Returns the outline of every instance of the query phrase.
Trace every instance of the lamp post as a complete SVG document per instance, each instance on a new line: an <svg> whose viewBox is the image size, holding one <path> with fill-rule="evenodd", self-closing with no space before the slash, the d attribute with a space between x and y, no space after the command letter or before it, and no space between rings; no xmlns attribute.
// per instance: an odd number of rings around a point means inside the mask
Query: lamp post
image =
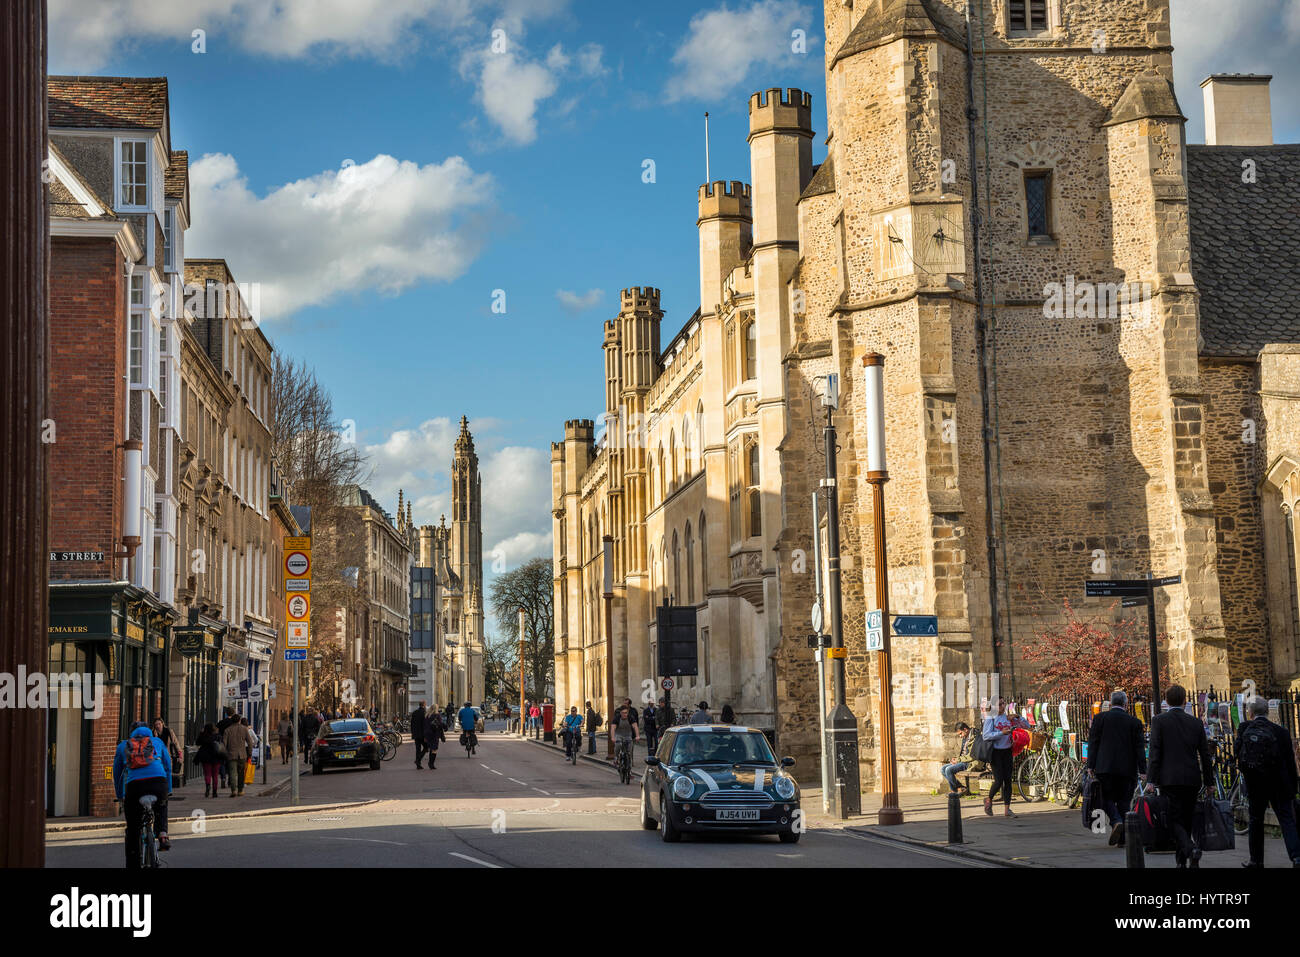
<svg viewBox="0 0 1300 957"><path fill-rule="evenodd" d="M860 813L861 805L858 763L858 739L856 718L847 705L845 671L846 652L843 641L842 620L838 500L837 489L836 436L833 416L838 404L838 375L833 374L826 377L821 403L827 409L824 431L826 476L820 484L826 491L828 515L827 550L827 595L830 615L835 702L826 721L828 741L826 747L834 762L834 805L838 817L843 820L852 814Z"/></svg>
<svg viewBox="0 0 1300 957"><path fill-rule="evenodd" d="M525 724L526 716L524 712L525 698L525 637L526 615L524 607L519 607L518 612L520 691L519 731L521 738L525 736Z"/></svg>
<svg viewBox="0 0 1300 957"><path fill-rule="evenodd" d="M603 553L603 579L604 625L605 634L606 718L607 727L613 716L614 703L612 609L614 573L613 564L613 537L607 534L602 537ZM607 760L613 761L613 739L607 732Z"/></svg>
<svg viewBox="0 0 1300 957"><path fill-rule="evenodd" d="M891 690L892 682L888 574L885 532L884 485L888 480L885 451L884 402L884 356L874 352L863 356L868 458L867 481L872 485L874 555L876 603L881 612L882 647L878 654L879 692L880 775L882 802L878 815L878 825L894 825L904 823L898 800L894 721Z"/></svg>

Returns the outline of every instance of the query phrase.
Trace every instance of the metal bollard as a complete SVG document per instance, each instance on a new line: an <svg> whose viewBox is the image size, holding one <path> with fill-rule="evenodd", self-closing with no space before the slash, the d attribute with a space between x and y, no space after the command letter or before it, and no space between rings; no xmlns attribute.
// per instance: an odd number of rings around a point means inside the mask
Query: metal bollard
<svg viewBox="0 0 1300 957"><path fill-rule="evenodd" d="M948 844L964 844L961 811L961 799L959 794L951 791L948 796Z"/></svg>
<svg viewBox="0 0 1300 957"><path fill-rule="evenodd" d="M1130 810L1125 816L1125 839L1126 869L1144 869L1145 865L1138 813Z"/></svg>

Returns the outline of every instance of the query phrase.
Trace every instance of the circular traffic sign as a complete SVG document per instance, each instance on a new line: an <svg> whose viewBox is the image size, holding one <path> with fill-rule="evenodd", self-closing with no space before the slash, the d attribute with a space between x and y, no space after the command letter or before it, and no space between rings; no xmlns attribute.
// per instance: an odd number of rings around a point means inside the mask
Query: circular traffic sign
<svg viewBox="0 0 1300 957"><path fill-rule="evenodd" d="M300 593L289 596L287 604L288 617L293 620L303 621L308 619L309 615L309 601L306 595Z"/></svg>
<svg viewBox="0 0 1300 957"><path fill-rule="evenodd" d="M818 601L813 604L810 615L813 631L820 635L822 632L824 621L824 615L821 603L822 602Z"/></svg>
<svg viewBox="0 0 1300 957"><path fill-rule="evenodd" d="M295 577L303 577L307 575L310 569L310 560L309 556L306 552L298 551L294 551L285 556L285 568L288 573Z"/></svg>
<svg viewBox="0 0 1300 957"><path fill-rule="evenodd" d="M665 691L671 691L675 685L673 679L670 677L664 677L661 682L661 688Z"/></svg>

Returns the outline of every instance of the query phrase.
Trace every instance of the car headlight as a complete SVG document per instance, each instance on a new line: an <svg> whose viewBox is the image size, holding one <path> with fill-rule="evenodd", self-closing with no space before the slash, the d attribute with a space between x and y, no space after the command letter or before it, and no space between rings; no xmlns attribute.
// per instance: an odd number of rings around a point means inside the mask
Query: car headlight
<svg viewBox="0 0 1300 957"><path fill-rule="evenodd" d="M774 789L779 798L785 800L789 800L793 798L796 790L795 784L793 780L786 776L780 776L775 779L774 784Z"/></svg>
<svg viewBox="0 0 1300 957"><path fill-rule="evenodd" d="M693 796L695 788L694 781L688 776L684 775L680 775L674 779L672 789L674 797L680 800L686 800Z"/></svg>

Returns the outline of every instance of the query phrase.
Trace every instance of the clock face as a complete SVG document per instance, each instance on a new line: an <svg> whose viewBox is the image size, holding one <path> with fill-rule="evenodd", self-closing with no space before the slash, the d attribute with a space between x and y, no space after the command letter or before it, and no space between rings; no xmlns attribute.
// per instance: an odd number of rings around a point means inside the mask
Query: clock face
<svg viewBox="0 0 1300 957"><path fill-rule="evenodd" d="M962 201L917 203L873 215L877 275L884 280L914 274L926 285L942 284L947 274L965 272L965 235Z"/></svg>

